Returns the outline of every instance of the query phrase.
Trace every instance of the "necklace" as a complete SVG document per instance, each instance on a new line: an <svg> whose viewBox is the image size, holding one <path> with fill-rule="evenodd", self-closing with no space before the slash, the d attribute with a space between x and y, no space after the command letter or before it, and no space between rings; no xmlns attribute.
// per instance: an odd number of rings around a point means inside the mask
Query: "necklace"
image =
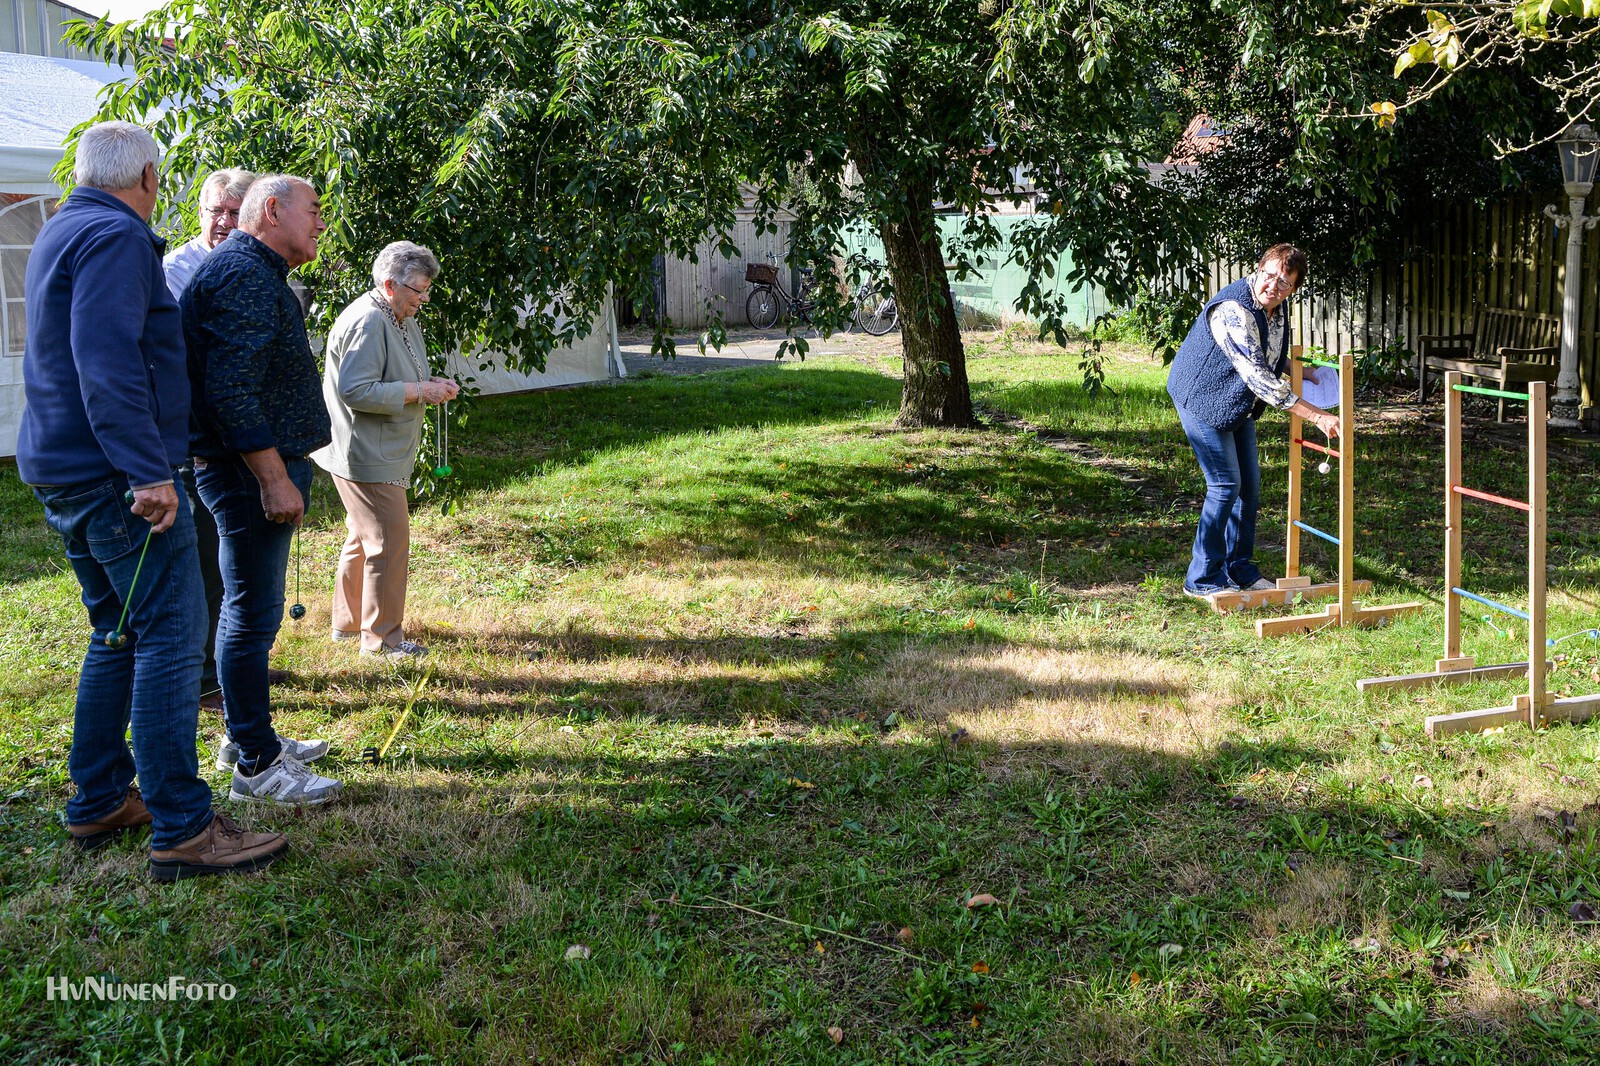
<svg viewBox="0 0 1600 1066"><path fill-rule="evenodd" d="M404 326L400 323L391 306L375 292L370 292L368 295L398 332L413 366L419 376L419 380L426 381L429 376L425 363L414 349Z"/></svg>

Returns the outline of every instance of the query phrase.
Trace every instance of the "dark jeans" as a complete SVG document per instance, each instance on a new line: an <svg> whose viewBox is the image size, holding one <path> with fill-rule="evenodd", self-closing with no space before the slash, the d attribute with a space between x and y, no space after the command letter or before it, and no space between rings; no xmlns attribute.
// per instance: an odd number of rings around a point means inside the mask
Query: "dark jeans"
<svg viewBox="0 0 1600 1066"><path fill-rule="evenodd" d="M202 628L195 623L203 608L192 512L180 491L178 518L164 534L158 534L124 502L126 479L118 478L78 485L34 488L50 525L61 537L92 626L78 685L68 772L78 790L65 807L70 825L97 821L119 806L136 774L153 821L152 848L170 848L200 833L212 819L212 792L199 774L196 747ZM106 638L117 629L127 603L124 646L111 648ZM131 754L126 736L131 726L133 745Z"/></svg>
<svg viewBox="0 0 1600 1066"><path fill-rule="evenodd" d="M1206 480L1207 487L1185 582L1187 588L1205 593L1233 587L1248 587L1263 576L1253 559L1260 484L1255 422L1247 419L1239 428L1219 431L1178 406L1180 420Z"/></svg>
<svg viewBox="0 0 1600 1066"><path fill-rule="evenodd" d="M200 691L203 697L219 690L216 668L215 643L224 591L219 564L219 540L216 524L197 491L193 466L187 464L179 469L179 480L189 500L193 514L201 576L208 621L201 676Z"/></svg>
<svg viewBox="0 0 1600 1066"><path fill-rule="evenodd" d="M283 619L286 572L295 526L268 520L262 506L259 482L241 458L196 460L196 489L216 522L220 544L219 561L224 593L215 651L228 733L241 748L239 771L248 777L274 762L282 749L272 723L268 682L268 659ZM308 503L313 464L304 458L284 458L288 475Z"/></svg>

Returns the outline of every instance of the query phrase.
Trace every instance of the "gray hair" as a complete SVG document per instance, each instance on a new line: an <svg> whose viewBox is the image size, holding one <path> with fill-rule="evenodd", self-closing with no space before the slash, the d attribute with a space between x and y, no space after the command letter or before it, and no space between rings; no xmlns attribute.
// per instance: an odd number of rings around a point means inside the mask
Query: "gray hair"
<svg viewBox="0 0 1600 1066"><path fill-rule="evenodd" d="M373 263L372 274L375 285L381 288L385 280L393 280L404 285L419 275L431 280L439 274L441 267L437 258L429 249L409 241L397 241L385 246L378 254Z"/></svg>
<svg viewBox="0 0 1600 1066"><path fill-rule="evenodd" d="M307 180L297 176L274 173L259 176L248 188L240 208L239 225L248 232L261 229L264 225L266 201L274 199L281 203L290 199L296 188L302 188L314 194L316 188Z"/></svg>
<svg viewBox="0 0 1600 1066"><path fill-rule="evenodd" d="M157 143L149 132L136 124L122 121L108 121L91 126L80 135L76 148L74 170L75 181L79 185L111 192L127 190L139 186L146 166L159 162L160 155Z"/></svg>
<svg viewBox="0 0 1600 1066"><path fill-rule="evenodd" d="M203 200L209 191L224 199L243 199L256 179L255 173L241 168L227 168L214 171L202 183L199 197Z"/></svg>

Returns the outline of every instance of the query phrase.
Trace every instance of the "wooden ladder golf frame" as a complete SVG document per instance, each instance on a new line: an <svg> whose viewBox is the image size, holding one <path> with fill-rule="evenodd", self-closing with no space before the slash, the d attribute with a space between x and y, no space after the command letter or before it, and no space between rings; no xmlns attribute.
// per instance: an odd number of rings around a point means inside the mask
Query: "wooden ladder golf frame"
<svg viewBox="0 0 1600 1066"><path fill-rule="evenodd" d="M1394 616L1423 609L1420 601L1372 607L1358 605L1356 595L1370 591L1371 582L1355 579L1355 447L1354 356L1347 351L1336 361L1303 359L1298 347L1291 362L1291 388L1300 395L1305 364L1338 368L1340 394L1338 448L1304 440L1302 418L1290 415L1286 549L1286 575L1276 589L1254 595L1270 597L1269 603L1286 603L1296 599L1338 597L1320 613L1258 620L1255 625L1258 638L1316 630L1332 624L1364 626L1386 625ZM1309 448L1339 462L1339 533L1337 538L1300 520L1304 450ZM1313 584L1299 573L1301 535L1305 531L1339 547L1339 580L1335 583Z"/></svg>
<svg viewBox="0 0 1600 1066"><path fill-rule="evenodd" d="M1444 653L1430 673L1363 679L1356 684L1362 692L1527 675L1528 693L1517 696L1511 706L1430 716L1424 722L1429 737L1496 728L1522 720L1535 730L1545 721L1581 722L1600 711L1600 695L1556 699L1547 689L1546 539L1548 522L1547 457L1548 383L1530 381L1528 394L1465 385L1458 371L1445 374L1445 604ZM1468 496L1528 513L1528 608L1525 612L1462 588L1462 499ZM1528 499L1520 501L1466 487L1462 482L1463 415L1461 397L1465 392L1528 403ZM1528 622L1528 661L1480 667L1461 650L1463 600L1471 600Z"/></svg>

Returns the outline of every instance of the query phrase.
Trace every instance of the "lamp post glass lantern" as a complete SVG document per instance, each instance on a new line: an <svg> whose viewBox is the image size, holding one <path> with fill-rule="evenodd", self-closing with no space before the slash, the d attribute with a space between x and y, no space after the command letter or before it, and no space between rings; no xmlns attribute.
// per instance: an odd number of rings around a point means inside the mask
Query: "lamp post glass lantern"
<svg viewBox="0 0 1600 1066"><path fill-rule="evenodd" d="M1585 201L1592 191L1600 158L1600 140L1588 124L1573 122L1557 140L1565 190L1570 202L1564 214L1554 204L1545 206L1545 214L1559 227L1567 227L1568 235L1562 318L1560 361L1550 421L1551 426L1572 429L1580 428L1581 402L1577 357L1578 323L1582 290L1581 281L1583 234L1600 222L1600 215L1584 215Z"/></svg>
<svg viewBox="0 0 1600 1066"><path fill-rule="evenodd" d="M1597 168L1600 163L1600 143L1591 127L1586 124L1574 124L1556 141L1561 163L1564 183L1569 196L1587 197L1592 190Z"/></svg>

